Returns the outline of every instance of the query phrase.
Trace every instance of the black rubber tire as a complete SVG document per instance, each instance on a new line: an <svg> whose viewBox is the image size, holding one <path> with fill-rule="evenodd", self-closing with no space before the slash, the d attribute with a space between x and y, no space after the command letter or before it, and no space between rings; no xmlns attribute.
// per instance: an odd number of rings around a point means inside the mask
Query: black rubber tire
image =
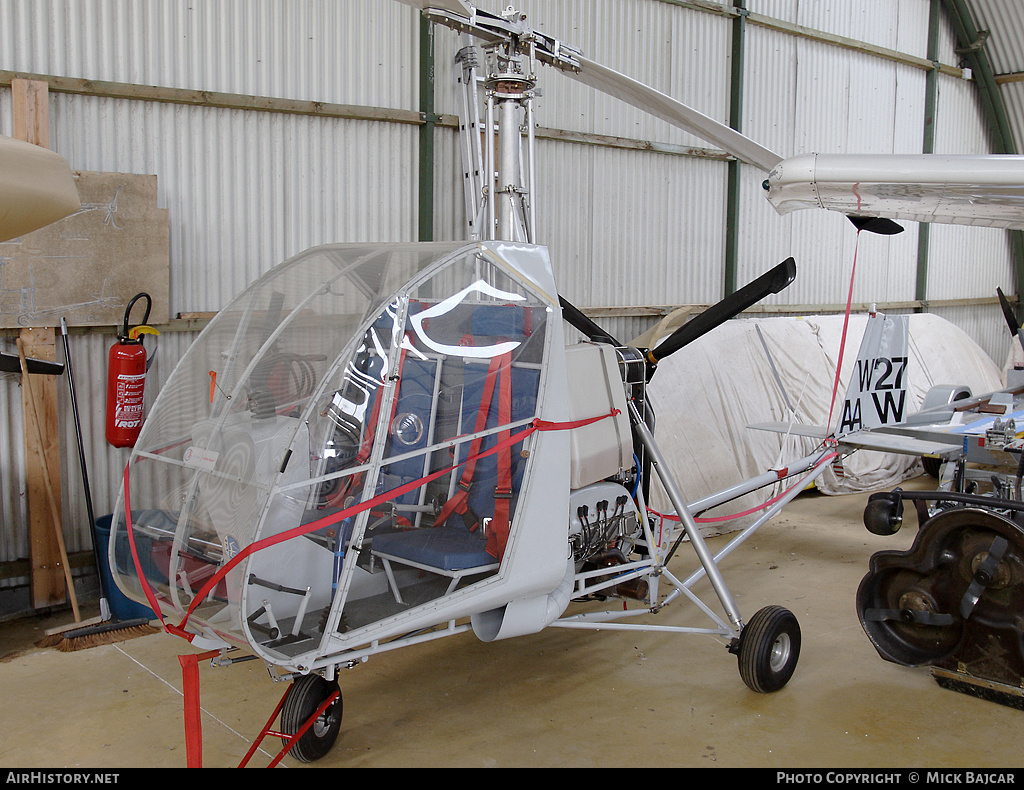
<svg viewBox="0 0 1024 790"><path fill-rule="evenodd" d="M291 748L288 754L303 762L312 762L325 756L333 746L340 731L343 709L343 703L337 683L328 681L318 675L313 674L303 676L294 681L288 691L281 713L281 730L288 735L295 734L324 701L337 691L339 695L324 712Z"/></svg>
<svg viewBox="0 0 1024 790"><path fill-rule="evenodd" d="M897 515L897 507L890 501L883 498L868 501L863 517L863 522L868 531L875 535L884 536L895 535L900 529L902 525L902 517Z"/></svg>
<svg viewBox="0 0 1024 790"><path fill-rule="evenodd" d="M924 472L931 477L937 479L940 477L943 460L940 458L924 456L921 459L923 464Z"/></svg>
<svg viewBox="0 0 1024 790"><path fill-rule="evenodd" d="M801 632L796 618L788 609L772 605L757 611L743 629L740 635L738 658L740 674L745 684L752 690L759 693L768 693L777 691L786 685L794 673L799 656L801 643Z"/></svg>

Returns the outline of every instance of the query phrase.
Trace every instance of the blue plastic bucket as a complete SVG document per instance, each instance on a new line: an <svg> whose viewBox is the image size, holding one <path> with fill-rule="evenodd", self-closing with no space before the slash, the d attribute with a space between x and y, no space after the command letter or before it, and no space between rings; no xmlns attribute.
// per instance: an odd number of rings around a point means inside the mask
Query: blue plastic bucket
<svg viewBox="0 0 1024 790"><path fill-rule="evenodd" d="M110 571L108 550L112 518L112 514L97 519L95 523L96 545L102 579L103 591L108 602L112 615L116 620L123 621L145 618L152 619L156 616L150 608L125 596L117 586ZM127 569L132 567L132 559L127 535L123 530L119 533L115 553L115 561L118 569Z"/></svg>

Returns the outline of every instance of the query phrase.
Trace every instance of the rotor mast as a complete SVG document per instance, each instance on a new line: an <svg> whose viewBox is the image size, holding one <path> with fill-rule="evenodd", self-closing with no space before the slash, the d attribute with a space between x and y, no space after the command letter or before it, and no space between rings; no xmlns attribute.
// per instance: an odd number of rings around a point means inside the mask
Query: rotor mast
<svg viewBox="0 0 1024 790"><path fill-rule="evenodd" d="M531 44L529 57L519 53L515 35L507 40L487 47L486 56L487 75L484 80L488 134L485 143L488 160L487 174L494 174L494 180L487 184L488 228L496 239L534 242L535 222L533 194L535 186L534 90L536 82ZM527 140L526 162L522 161L523 132ZM518 16L510 7L506 13Z"/></svg>
<svg viewBox="0 0 1024 790"><path fill-rule="evenodd" d="M536 242L536 145L534 112L537 62L542 61L563 68L576 68L576 50L531 29L525 24L526 17L509 4L500 17L467 5L465 14L456 13L450 8L425 8L427 18L479 40L483 46L485 75L479 79L476 74L478 65L475 46L466 45L456 54L456 78L464 95L460 113L467 201L467 226L471 238L531 242ZM482 86L485 110L482 147L479 141L479 90Z"/></svg>

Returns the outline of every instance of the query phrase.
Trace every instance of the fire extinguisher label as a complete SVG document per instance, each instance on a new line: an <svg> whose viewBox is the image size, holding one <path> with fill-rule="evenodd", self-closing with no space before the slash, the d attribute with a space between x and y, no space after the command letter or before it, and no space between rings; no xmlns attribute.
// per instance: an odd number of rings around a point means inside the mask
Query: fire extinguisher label
<svg viewBox="0 0 1024 790"><path fill-rule="evenodd" d="M144 394L145 374L137 375L119 375L116 380L116 394L114 420L114 428L121 428L130 429L139 427L142 423L144 408Z"/></svg>

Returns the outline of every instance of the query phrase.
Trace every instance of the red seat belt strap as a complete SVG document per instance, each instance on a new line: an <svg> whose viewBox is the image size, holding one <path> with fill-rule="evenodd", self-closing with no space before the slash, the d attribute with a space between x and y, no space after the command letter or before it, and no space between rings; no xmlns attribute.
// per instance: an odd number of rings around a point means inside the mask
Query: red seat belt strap
<svg viewBox="0 0 1024 790"><path fill-rule="evenodd" d="M186 767L191 768L202 768L202 735L198 663L200 659L213 658L219 651L211 651L207 653L181 655L177 656L182 669L184 709L183 713L186 749Z"/></svg>
<svg viewBox="0 0 1024 790"><path fill-rule="evenodd" d="M494 492L494 515L489 525L487 539L487 551L500 561L503 556L509 535L510 526L509 522L510 504L512 495L511 460L512 446L504 448L497 458L497 482ZM511 392L511 370L507 368L499 383L499 424L508 426L512 421ZM499 434L499 443L509 438L511 432L507 428Z"/></svg>
<svg viewBox="0 0 1024 790"><path fill-rule="evenodd" d="M469 456L473 459L467 463L457 489L451 498L446 502L435 520L435 525L442 525L454 512L465 513L467 509L468 492L474 475L476 460L483 437L478 436L472 440ZM496 379L508 377L500 375L510 366L511 357L510 353L491 358L488 368L474 432L479 433L485 429L488 417Z"/></svg>

